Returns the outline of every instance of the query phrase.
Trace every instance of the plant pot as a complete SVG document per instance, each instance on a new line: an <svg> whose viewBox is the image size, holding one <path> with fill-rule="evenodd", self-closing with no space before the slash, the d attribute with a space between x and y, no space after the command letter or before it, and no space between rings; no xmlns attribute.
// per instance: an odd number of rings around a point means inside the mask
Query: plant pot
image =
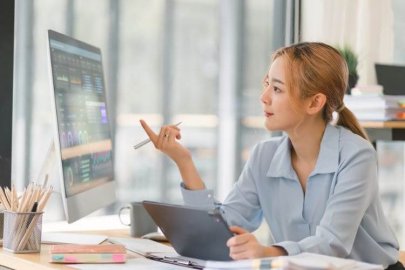
<svg viewBox="0 0 405 270"><path fill-rule="evenodd" d="M346 94L350 95L351 93L352 87L353 89L356 85L358 81L359 77L357 74L350 74L349 76L347 89L346 90Z"/></svg>

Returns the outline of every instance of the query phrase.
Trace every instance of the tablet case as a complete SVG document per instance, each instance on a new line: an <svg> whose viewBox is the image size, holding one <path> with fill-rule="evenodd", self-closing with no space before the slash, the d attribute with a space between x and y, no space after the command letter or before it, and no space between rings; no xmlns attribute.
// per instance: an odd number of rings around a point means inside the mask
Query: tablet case
<svg viewBox="0 0 405 270"><path fill-rule="evenodd" d="M143 201L143 205L157 225L159 226L163 233L170 242L177 253L183 256L205 260L227 261L232 260L229 256L229 249L226 245L227 240L233 236L226 223L218 210L209 211L202 209L185 206L149 201Z"/></svg>

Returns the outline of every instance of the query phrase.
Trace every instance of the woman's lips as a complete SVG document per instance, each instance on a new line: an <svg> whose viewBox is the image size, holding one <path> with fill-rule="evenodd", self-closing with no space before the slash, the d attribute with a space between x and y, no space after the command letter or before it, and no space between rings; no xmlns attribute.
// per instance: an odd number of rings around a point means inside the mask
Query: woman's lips
<svg viewBox="0 0 405 270"><path fill-rule="evenodd" d="M264 112L265 116L265 117L269 117L273 115L273 113L268 112Z"/></svg>

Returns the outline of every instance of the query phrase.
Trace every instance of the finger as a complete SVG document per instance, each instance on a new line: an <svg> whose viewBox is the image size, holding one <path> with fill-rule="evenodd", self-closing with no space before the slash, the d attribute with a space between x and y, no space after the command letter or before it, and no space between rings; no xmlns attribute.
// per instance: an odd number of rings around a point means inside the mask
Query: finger
<svg viewBox="0 0 405 270"><path fill-rule="evenodd" d="M238 235L246 233L247 233L249 232L241 227L237 226L230 226L229 229L234 233Z"/></svg>
<svg viewBox="0 0 405 270"><path fill-rule="evenodd" d="M236 246L230 247L230 254L238 254L246 251L247 247L247 245L240 245Z"/></svg>
<svg viewBox="0 0 405 270"><path fill-rule="evenodd" d="M249 242L242 245L240 245L233 247L230 248L230 254L229 252L230 257L236 260L243 259L249 259L257 257L261 257L255 252L257 252L257 248Z"/></svg>
<svg viewBox="0 0 405 270"><path fill-rule="evenodd" d="M179 133L175 133L179 135L176 135L176 139L180 140L181 138L181 132L180 134L181 129L177 126L172 127Z"/></svg>
<svg viewBox="0 0 405 270"><path fill-rule="evenodd" d="M164 126L163 129L164 134L164 138L168 141L172 141L176 138L177 139L181 138L181 136L179 130L173 128L173 126Z"/></svg>
<svg viewBox="0 0 405 270"><path fill-rule="evenodd" d="M171 141L174 141L174 138L172 134L171 128L168 126L163 126L161 130L161 132L160 136L162 136L161 143L161 150L164 150L168 145Z"/></svg>
<svg viewBox="0 0 405 270"><path fill-rule="evenodd" d="M158 149L162 149L162 148L164 141L165 137L164 136L165 132L164 134L164 128L162 127L161 126L160 130L157 143L157 147Z"/></svg>
<svg viewBox="0 0 405 270"><path fill-rule="evenodd" d="M233 253L235 254L230 253L229 255L233 260L237 260L248 259L250 258L249 254L245 252L240 252L242 253L235 253L237 254Z"/></svg>
<svg viewBox="0 0 405 270"><path fill-rule="evenodd" d="M180 140L181 139L181 135L180 131L176 130L173 130L171 135L172 137L178 139L176 140Z"/></svg>
<svg viewBox="0 0 405 270"><path fill-rule="evenodd" d="M180 128L176 127L178 126L173 125L169 125L167 126L166 126L168 131L174 131L172 132L176 131L180 131Z"/></svg>
<svg viewBox="0 0 405 270"><path fill-rule="evenodd" d="M174 133L178 131L172 131L174 130L170 131L170 133L168 133L168 135L167 139L169 143L174 143L176 140L176 133Z"/></svg>
<svg viewBox="0 0 405 270"><path fill-rule="evenodd" d="M227 242L227 246L230 247L236 246L238 245L242 245L248 242L249 238L249 234L243 234L241 235L237 235L233 237L230 238Z"/></svg>
<svg viewBox="0 0 405 270"><path fill-rule="evenodd" d="M150 140L154 143L155 147L158 139L158 136L149 126L145 121L141 119L140 122L140 123L142 127L143 128L150 139Z"/></svg>
<svg viewBox="0 0 405 270"><path fill-rule="evenodd" d="M164 126L162 130L163 134L163 137L165 141L167 141L172 137L173 137L171 129L169 126Z"/></svg>

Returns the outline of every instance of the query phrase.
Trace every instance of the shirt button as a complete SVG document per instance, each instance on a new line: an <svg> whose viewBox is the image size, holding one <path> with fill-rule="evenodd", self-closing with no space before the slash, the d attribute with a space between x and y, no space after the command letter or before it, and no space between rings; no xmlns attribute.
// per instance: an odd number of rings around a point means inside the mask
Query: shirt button
<svg viewBox="0 0 405 270"><path fill-rule="evenodd" d="M210 194L208 194L208 198L211 198L213 196Z"/></svg>

